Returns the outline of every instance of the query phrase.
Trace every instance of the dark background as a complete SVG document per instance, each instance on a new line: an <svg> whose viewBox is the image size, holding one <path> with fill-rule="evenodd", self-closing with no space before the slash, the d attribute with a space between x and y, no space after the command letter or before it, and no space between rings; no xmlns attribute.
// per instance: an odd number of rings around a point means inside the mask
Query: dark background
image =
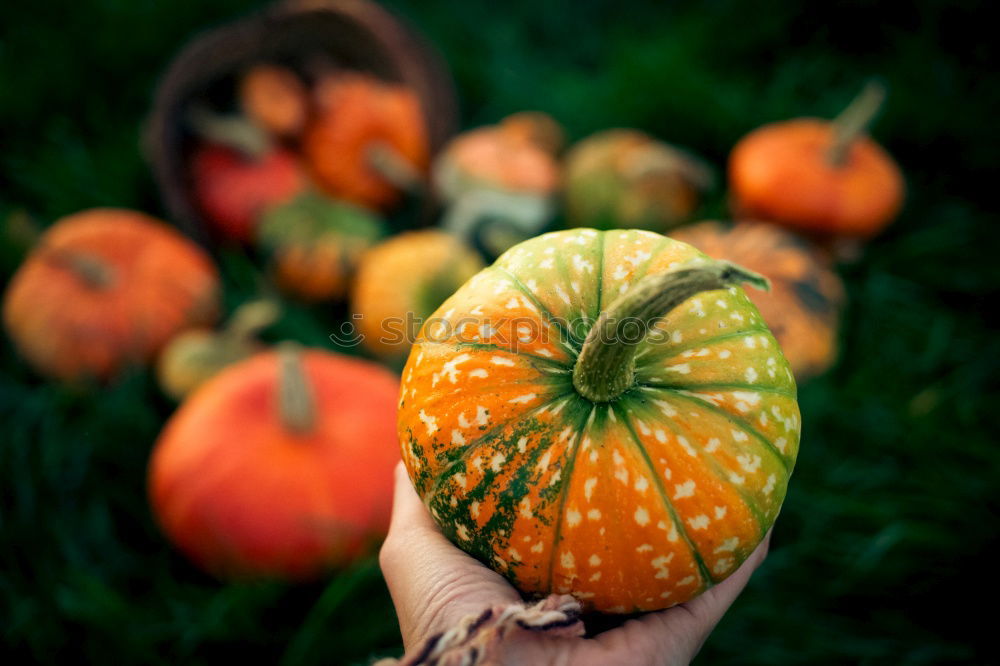
<svg viewBox="0 0 1000 666"><path fill-rule="evenodd" d="M908 201L900 219L853 264L840 267L851 296L842 327L842 360L830 373L800 388L804 427L800 458L767 563L706 644L701 664L850 663L928 664L990 661L994 652L998 511L1000 337L995 324L1000 271L996 200L998 97L996 36L979 3L618 2L425 0L389 3L435 42L451 65L462 100L464 127L487 123L525 107L549 111L577 138L609 126L635 126L697 152L722 169L733 142L758 124L798 115L834 116L870 76L882 77L891 94L873 133L898 159L908 179ZM220 659L307 664L352 663L399 652L395 618L374 560L312 585L223 585L198 573L172 552L152 523L144 493L145 461L161 424L171 409L146 374L134 374L101 391L74 390L42 382L22 364L4 337L0 345L0 625L5 663L85 661L100 663L211 663ZM158 75L191 36L260 5L240 0L0 2L0 217L22 208L44 224L83 208L112 204L165 214L137 144ZM274 335L325 344L332 318L294 307ZM230 255L222 265L230 308L253 291L254 281L244 259ZM16 247L0 246L4 283L16 265ZM725 193L718 189L701 215L725 216Z"/></svg>

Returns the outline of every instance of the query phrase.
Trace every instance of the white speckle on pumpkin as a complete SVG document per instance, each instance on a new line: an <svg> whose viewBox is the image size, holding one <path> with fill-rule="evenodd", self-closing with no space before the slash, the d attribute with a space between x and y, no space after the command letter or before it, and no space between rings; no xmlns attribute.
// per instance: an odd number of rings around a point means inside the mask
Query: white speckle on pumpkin
<svg viewBox="0 0 1000 666"><path fill-rule="evenodd" d="M480 501L473 501L470 505L470 516L474 519L478 518L480 514Z"/></svg>
<svg viewBox="0 0 1000 666"><path fill-rule="evenodd" d="M718 547L714 549L713 553L718 554L726 552L733 552L739 543L738 537L731 537L731 538L724 540Z"/></svg>
<svg viewBox="0 0 1000 666"><path fill-rule="evenodd" d="M768 476L766 484L763 488L762 491L765 495L769 495L774 489L776 484L776 475L772 474Z"/></svg>
<svg viewBox="0 0 1000 666"><path fill-rule="evenodd" d="M745 372L745 377L748 382L753 382L757 380L758 376L756 369L752 367L748 367Z"/></svg>
<svg viewBox="0 0 1000 666"><path fill-rule="evenodd" d="M635 522L640 526L645 526L650 522L650 518L649 513L647 509L643 507L638 507L635 512L634 515Z"/></svg>
<svg viewBox="0 0 1000 666"><path fill-rule="evenodd" d="M428 435L434 434L438 429L436 417L427 414L422 408L418 414L418 418L424 423Z"/></svg>
<svg viewBox="0 0 1000 666"><path fill-rule="evenodd" d="M665 367L665 369L669 371L676 372L680 374L689 374L691 369L689 363L685 363L681 364L677 364Z"/></svg>
<svg viewBox="0 0 1000 666"><path fill-rule="evenodd" d="M587 516L589 520L596 521L600 519L602 514L599 509L591 509L587 512Z"/></svg>
<svg viewBox="0 0 1000 666"><path fill-rule="evenodd" d="M720 558L716 563L713 568L713 573L720 575L724 573L730 569L734 562L733 558L726 557L728 558Z"/></svg>
<svg viewBox="0 0 1000 666"><path fill-rule="evenodd" d="M491 363L495 365L502 366L511 367L515 366L515 362L511 359L505 357L499 356L493 356L491 359Z"/></svg>
<svg viewBox="0 0 1000 666"><path fill-rule="evenodd" d="M488 377L488 371L482 368L478 368L469 372L468 375L469 377L478 378L484 378Z"/></svg>
<svg viewBox="0 0 1000 666"><path fill-rule="evenodd" d="M508 402L512 404L525 404L530 402L537 397L537 393L529 393L510 399Z"/></svg>
<svg viewBox="0 0 1000 666"><path fill-rule="evenodd" d="M675 408L667 402L660 400L653 400L654 404L655 404L659 407L661 412L668 417L672 417L677 415L677 412Z"/></svg>
<svg viewBox="0 0 1000 666"><path fill-rule="evenodd" d="M544 548L544 543L538 540L530 549L530 551L537 554L542 552Z"/></svg>
<svg viewBox="0 0 1000 666"><path fill-rule="evenodd" d="M571 569L575 568L575 560L574 555L570 552L563 552L560 557L560 563L563 568L567 569Z"/></svg>
<svg viewBox="0 0 1000 666"><path fill-rule="evenodd" d="M493 472L500 472L502 466L505 461L506 463L506 457L503 453L499 453L494 455L490 463L490 467Z"/></svg>
<svg viewBox="0 0 1000 666"><path fill-rule="evenodd" d="M460 446L466 444L466 439L458 429L453 429L452 432L451 443Z"/></svg>
<svg viewBox="0 0 1000 666"><path fill-rule="evenodd" d="M727 511L727 507L723 506L716 506L714 510L716 520L720 520L725 517Z"/></svg>
<svg viewBox="0 0 1000 666"><path fill-rule="evenodd" d="M582 522L582 515L577 509L573 508L574 509L569 509L566 513L566 523L568 527L574 527L578 525Z"/></svg>
<svg viewBox="0 0 1000 666"><path fill-rule="evenodd" d="M477 406L475 425L483 426L488 424L489 420L488 414L488 410L483 406Z"/></svg>
<svg viewBox="0 0 1000 666"><path fill-rule="evenodd" d="M705 447L705 452L712 453L717 450L721 443L720 438L710 438Z"/></svg>
<svg viewBox="0 0 1000 666"><path fill-rule="evenodd" d="M661 443L665 443L667 440L665 431L662 429L657 429L654 435L655 439Z"/></svg>
<svg viewBox="0 0 1000 666"><path fill-rule="evenodd" d="M671 340L674 344L678 344L683 341L683 336L681 330L675 330L671 335Z"/></svg>
<svg viewBox="0 0 1000 666"><path fill-rule="evenodd" d="M591 566L595 567L599 566L602 562L601 558L596 554L592 554L589 559L588 562Z"/></svg>
<svg viewBox="0 0 1000 666"><path fill-rule="evenodd" d="M459 538L464 541L468 541L470 538L468 530L464 524L458 524L456 532Z"/></svg>
<svg viewBox="0 0 1000 666"><path fill-rule="evenodd" d="M682 579L677 582L677 587L684 586L688 585L695 582L695 577L690 575Z"/></svg>
<svg viewBox="0 0 1000 666"><path fill-rule="evenodd" d="M682 484L675 484L675 493L672 499L680 499L693 496L696 486L695 480L689 480Z"/></svg>
<svg viewBox="0 0 1000 666"><path fill-rule="evenodd" d="M703 514L698 515L693 518L688 518L688 525L690 525L692 530L702 530L708 527L709 519L707 515Z"/></svg>
<svg viewBox="0 0 1000 666"><path fill-rule="evenodd" d="M634 486L635 490L643 494L647 489L649 484L647 478L643 476L638 476L635 481Z"/></svg>
<svg viewBox="0 0 1000 666"><path fill-rule="evenodd" d="M787 444L787 439L784 437L778 437L774 442L775 446L780 452L784 454L786 450Z"/></svg>
<svg viewBox="0 0 1000 666"><path fill-rule="evenodd" d="M687 439L683 436L677 436L677 441L685 451L688 455L693 457L697 455L696 452Z"/></svg>
<svg viewBox="0 0 1000 666"><path fill-rule="evenodd" d="M652 545L647 543L648 544L643 544L637 547L636 551L640 553L646 552L650 552L654 549Z"/></svg>
<svg viewBox="0 0 1000 666"><path fill-rule="evenodd" d="M586 500L590 501L592 497L593 491L598 481L596 477L589 477L584 483L584 492Z"/></svg>
<svg viewBox="0 0 1000 666"><path fill-rule="evenodd" d="M747 441L748 437L747 433L741 430L737 430L733 429L735 430L730 430L734 441L739 442Z"/></svg>
<svg viewBox="0 0 1000 666"><path fill-rule="evenodd" d="M517 298L512 296L504 306L508 309L516 309L520 306Z"/></svg>
<svg viewBox="0 0 1000 666"><path fill-rule="evenodd" d="M600 580L602 576L602 572L599 571L594 573L590 576L588 580L591 582L596 582Z"/></svg>

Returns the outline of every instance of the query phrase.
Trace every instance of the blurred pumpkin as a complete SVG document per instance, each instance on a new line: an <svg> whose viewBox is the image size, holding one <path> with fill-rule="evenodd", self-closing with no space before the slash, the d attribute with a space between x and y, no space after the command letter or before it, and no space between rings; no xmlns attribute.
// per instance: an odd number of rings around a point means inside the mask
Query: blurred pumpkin
<svg viewBox="0 0 1000 666"><path fill-rule="evenodd" d="M248 357L261 350L263 346L253 338L262 329L267 327L277 320L280 311L273 301L262 300L241 305L234 313L224 328L220 331L209 329L190 329L174 337L160 353L156 369L158 382L164 393L176 400L181 400L196 388L224 368Z"/></svg>
<svg viewBox="0 0 1000 666"><path fill-rule="evenodd" d="M821 373L830 367L836 359L839 316L845 299L844 285L821 252L794 234L763 222L742 221L728 227L716 222L704 222L672 232L671 237L694 246L714 258L732 261L762 274L771 281L771 290L747 292L779 343L797 379L801 381Z"/></svg>
<svg viewBox="0 0 1000 666"><path fill-rule="evenodd" d="M362 255L351 295L352 310L358 317L359 332L363 335L362 344L370 351L388 361L399 360L407 353L420 325L449 296L470 277L484 266L478 254L450 234L436 230L422 230L400 234L372 248Z"/></svg>
<svg viewBox="0 0 1000 666"><path fill-rule="evenodd" d="M766 125L752 132L738 142L730 155L729 175L734 211L737 216L769 220L805 231L865 238L876 235L896 217L903 203L904 181L898 165L877 143L863 134L882 102L884 91L880 86L869 86L834 122L808 118L801 118Z"/></svg>
<svg viewBox="0 0 1000 666"><path fill-rule="evenodd" d="M539 142L545 139L534 135L544 130L526 118L508 125L488 126L468 131L459 135L446 145L434 163L433 176L435 188L447 207L441 224L444 228L459 237L469 239L488 255L497 256L510 246L540 232L555 213L555 197L560 179L560 168L554 157Z"/></svg>
<svg viewBox="0 0 1000 666"><path fill-rule="evenodd" d="M122 209L99 208L83 211L61 219L48 229L10 282L5 296L3 314L6 327L19 352L42 374L63 380L110 379L127 365L149 362L169 339L186 328L213 324L218 312L219 278L209 258L200 248L165 223L139 212Z"/></svg>
<svg viewBox="0 0 1000 666"><path fill-rule="evenodd" d="M429 151L426 127L419 100L412 91L403 86L384 82L365 74L346 72L326 76L317 83L314 91L316 111L302 138L302 151L319 185L332 196L377 210L389 208L399 200L401 190L417 188L428 166Z"/></svg>
<svg viewBox="0 0 1000 666"><path fill-rule="evenodd" d="M562 151L565 145L565 132L559 123L547 113L536 111L522 111L510 115L501 120L499 127L509 135L529 141L552 155L556 155Z"/></svg>
<svg viewBox="0 0 1000 666"><path fill-rule="evenodd" d="M241 110L248 118L262 128L278 136L294 136L300 133L306 123L309 107L308 93L302 80L290 69L273 64L259 64L249 69L241 78L238 91Z"/></svg>
<svg viewBox="0 0 1000 666"><path fill-rule="evenodd" d="M252 241L259 216L266 208L292 199L308 186L308 181L297 157L290 151L275 146L261 130L242 118L220 116L200 107L194 107L189 114L190 123L204 140L194 148L189 161L192 192L198 205L217 233L224 238L244 243Z"/></svg>
<svg viewBox="0 0 1000 666"><path fill-rule="evenodd" d="M189 397L167 423L153 451L149 471L149 494L156 518L171 541L199 566L220 577L312 577L331 567L345 566L366 553L387 531L392 495L393 469L399 458L392 418L398 397L398 381L392 373L370 362L320 350L301 350L287 345L278 352L264 352L223 370Z"/></svg>
<svg viewBox="0 0 1000 666"><path fill-rule="evenodd" d="M712 186L711 171L697 159L642 132L630 129L612 129L597 133L573 145L565 158L564 179L566 214L570 225L603 228L639 228L662 231L678 225L690 217L699 205L702 191Z"/></svg>
<svg viewBox="0 0 1000 666"><path fill-rule="evenodd" d="M375 215L367 210L350 204L331 200L322 195L310 192L299 196L294 200L271 209L263 215L257 234L259 247L270 257L272 273L279 288L306 301L318 301L343 298L347 294L349 278L353 275L360 254L376 242L383 233L383 225Z"/></svg>

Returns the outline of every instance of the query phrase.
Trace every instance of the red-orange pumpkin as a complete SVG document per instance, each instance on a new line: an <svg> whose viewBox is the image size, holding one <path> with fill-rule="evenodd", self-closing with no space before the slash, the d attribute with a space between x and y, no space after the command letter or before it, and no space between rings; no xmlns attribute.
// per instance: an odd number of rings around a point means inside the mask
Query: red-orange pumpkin
<svg viewBox="0 0 1000 666"><path fill-rule="evenodd" d="M836 359L839 314L845 297L842 281L817 249L793 233L763 222L742 221L729 228L717 222L705 222L673 231L670 237L690 244L714 258L732 261L762 274L772 282L770 292L754 291L748 294L776 338L799 381L821 373L831 366Z"/></svg>
<svg viewBox="0 0 1000 666"><path fill-rule="evenodd" d="M392 491L392 471L399 458L392 420L399 385L394 375L373 363L319 350L300 351L286 346L279 352L265 352L228 368L197 390L168 422L157 443L150 462L149 489L153 509L167 536L195 563L218 576L310 578L328 568L347 564L364 554L387 530Z"/></svg>
<svg viewBox="0 0 1000 666"><path fill-rule="evenodd" d="M89 378L108 380L127 365L148 362L170 338L186 328L213 324L218 312L219 280L213 264L202 250L171 227L140 212L120 209L90 209L59 220L40 239L37 246L14 276L5 295L3 315L7 331L22 355L42 374L68 381Z"/></svg>
<svg viewBox="0 0 1000 666"><path fill-rule="evenodd" d="M882 95L877 88L870 88L834 122L803 118L770 124L755 130L739 141L732 151L729 162L729 176L734 211L738 217L764 219L811 232L861 237L873 237L894 219L902 205L904 194L904 181L898 165L876 142L861 133L877 110Z"/></svg>
<svg viewBox="0 0 1000 666"><path fill-rule="evenodd" d="M412 91L402 86L383 82L360 73L343 73L326 77L316 85L316 113L303 135L302 151L319 185L334 197L379 210L391 207L399 199L401 188L415 186L427 170L429 158L426 126L418 98Z"/></svg>
<svg viewBox="0 0 1000 666"><path fill-rule="evenodd" d="M278 65L260 64L249 69L240 80L239 91L240 106L245 114L260 127L278 136L293 136L301 132L306 122L309 110L308 94L304 84L294 72Z"/></svg>
<svg viewBox="0 0 1000 666"><path fill-rule="evenodd" d="M529 594L572 593L589 608L621 613L657 609L685 601L729 576L759 543L777 516L798 448L800 423L793 376L772 335L737 283L762 278L730 264L708 260L691 246L649 232L578 229L547 234L515 246L446 301L421 332L404 371L399 410L399 437L405 464L419 494L448 537Z"/></svg>

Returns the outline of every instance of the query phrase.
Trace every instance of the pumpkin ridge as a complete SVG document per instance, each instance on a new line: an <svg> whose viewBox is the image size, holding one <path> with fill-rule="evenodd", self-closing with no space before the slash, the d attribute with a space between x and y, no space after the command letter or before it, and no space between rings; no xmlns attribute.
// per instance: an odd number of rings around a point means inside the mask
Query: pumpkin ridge
<svg viewBox="0 0 1000 666"><path fill-rule="evenodd" d="M531 290L527 288L515 274L500 266L494 265L493 268L500 272L538 308L540 316L547 323L557 329L566 340L560 339L559 344L574 360L579 354L579 350L571 344L573 337L556 316L542 303L538 299Z"/></svg>
<svg viewBox="0 0 1000 666"><path fill-rule="evenodd" d="M521 414L515 421L502 422L471 441L457 457L447 464L434 481L428 493L423 496L429 499L424 502L428 505L441 489L445 482L452 477L452 472L458 464L463 463L480 442L495 435L508 427L515 429L528 419L540 413L556 402L566 397L567 393L560 393L530 410Z"/></svg>
<svg viewBox="0 0 1000 666"><path fill-rule="evenodd" d="M703 390L746 390L762 392L779 395L795 400L797 397L795 393L777 387L752 384L722 382L718 383L690 384L671 384L647 381L637 383L637 387L658 390L696 392Z"/></svg>
<svg viewBox="0 0 1000 666"><path fill-rule="evenodd" d="M668 360L674 356L690 349L710 346L716 343L747 336L754 334L765 334L770 333L770 329L756 327L732 331L709 338L669 347L664 350L670 352L673 356L668 356L660 357L660 360ZM657 351L657 347L645 343L643 348L636 353L636 360Z"/></svg>
<svg viewBox="0 0 1000 666"><path fill-rule="evenodd" d="M598 261L597 276L604 276L606 234L600 233L598 237ZM603 307L603 278L596 280L596 308L597 312L596 316L599 317Z"/></svg>
<svg viewBox="0 0 1000 666"><path fill-rule="evenodd" d="M791 473L788 461L772 443L751 425L745 421L703 399L688 394L679 389L658 388L655 390L665 390L680 398L697 404L701 407L726 419L735 426L739 427L760 442L764 444L766 449L772 453L779 460L786 475L790 477Z"/></svg>
<svg viewBox="0 0 1000 666"><path fill-rule="evenodd" d="M536 361L544 365L552 366L546 370L533 366L541 371L556 374L562 374L571 372L571 368L559 360L547 358L527 352L516 352L496 344L473 342L451 342L423 339L418 343L425 346L432 345L439 345L459 350L492 351L507 353L518 356L530 358L533 365Z"/></svg>
<svg viewBox="0 0 1000 666"><path fill-rule="evenodd" d="M553 573L559 544L562 538L562 529L566 502L571 486L571 479L576 459L584 433L592 423L598 407L591 403L591 407L576 433L576 440L571 451L567 457L565 472L560 489L560 495L556 517L556 523L553 534L552 546L550 552L546 584L546 588L550 588L552 584ZM590 402L584 399L583 404Z"/></svg>
<svg viewBox="0 0 1000 666"><path fill-rule="evenodd" d="M759 539L763 539L766 534L765 526L767 523L765 511L738 485L732 482L722 467L711 454L706 454L704 447L698 447L698 459L711 469L718 478L722 479L724 483L734 490L743 501L749 512L758 524ZM685 436L672 420L666 418L664 421L669 429L677 436Z"/></svg>
<svg viewBox="0 0 1000 666"><path fill-rule="evenodd" d="M584 322L596 322L600 314L599 305L596 313L586 312L584 299L579 295L579 308L574 307L572 300L566 304L566 322L570 325L565 329L569 340L575 349L582 349L584 339L578 337L573 325L576 320L572 319L578 312ZM556 252L554 258L557 269L558 276L567 290L568 295L573 294L572 287L573 279L565 259L565 255L561 252ZM586 332L589 333L589 327Z"/></svg>
<svg viewBox="0 0 1000 666"><path fill-rule="evenodd" d="M647 467L655 483L655 486L663 504L677 528L679 534L683 539L699 569L699 573L704 582L704 586L699 590L699 594L710 588L714 585L714 581L703 558L690 537L685 526L668 495L660 477L646 449L634 429L629 415L624 412L620 414L620 418ZM617 405L612 405L612 409L617 411L621 408Z"/></svg>

